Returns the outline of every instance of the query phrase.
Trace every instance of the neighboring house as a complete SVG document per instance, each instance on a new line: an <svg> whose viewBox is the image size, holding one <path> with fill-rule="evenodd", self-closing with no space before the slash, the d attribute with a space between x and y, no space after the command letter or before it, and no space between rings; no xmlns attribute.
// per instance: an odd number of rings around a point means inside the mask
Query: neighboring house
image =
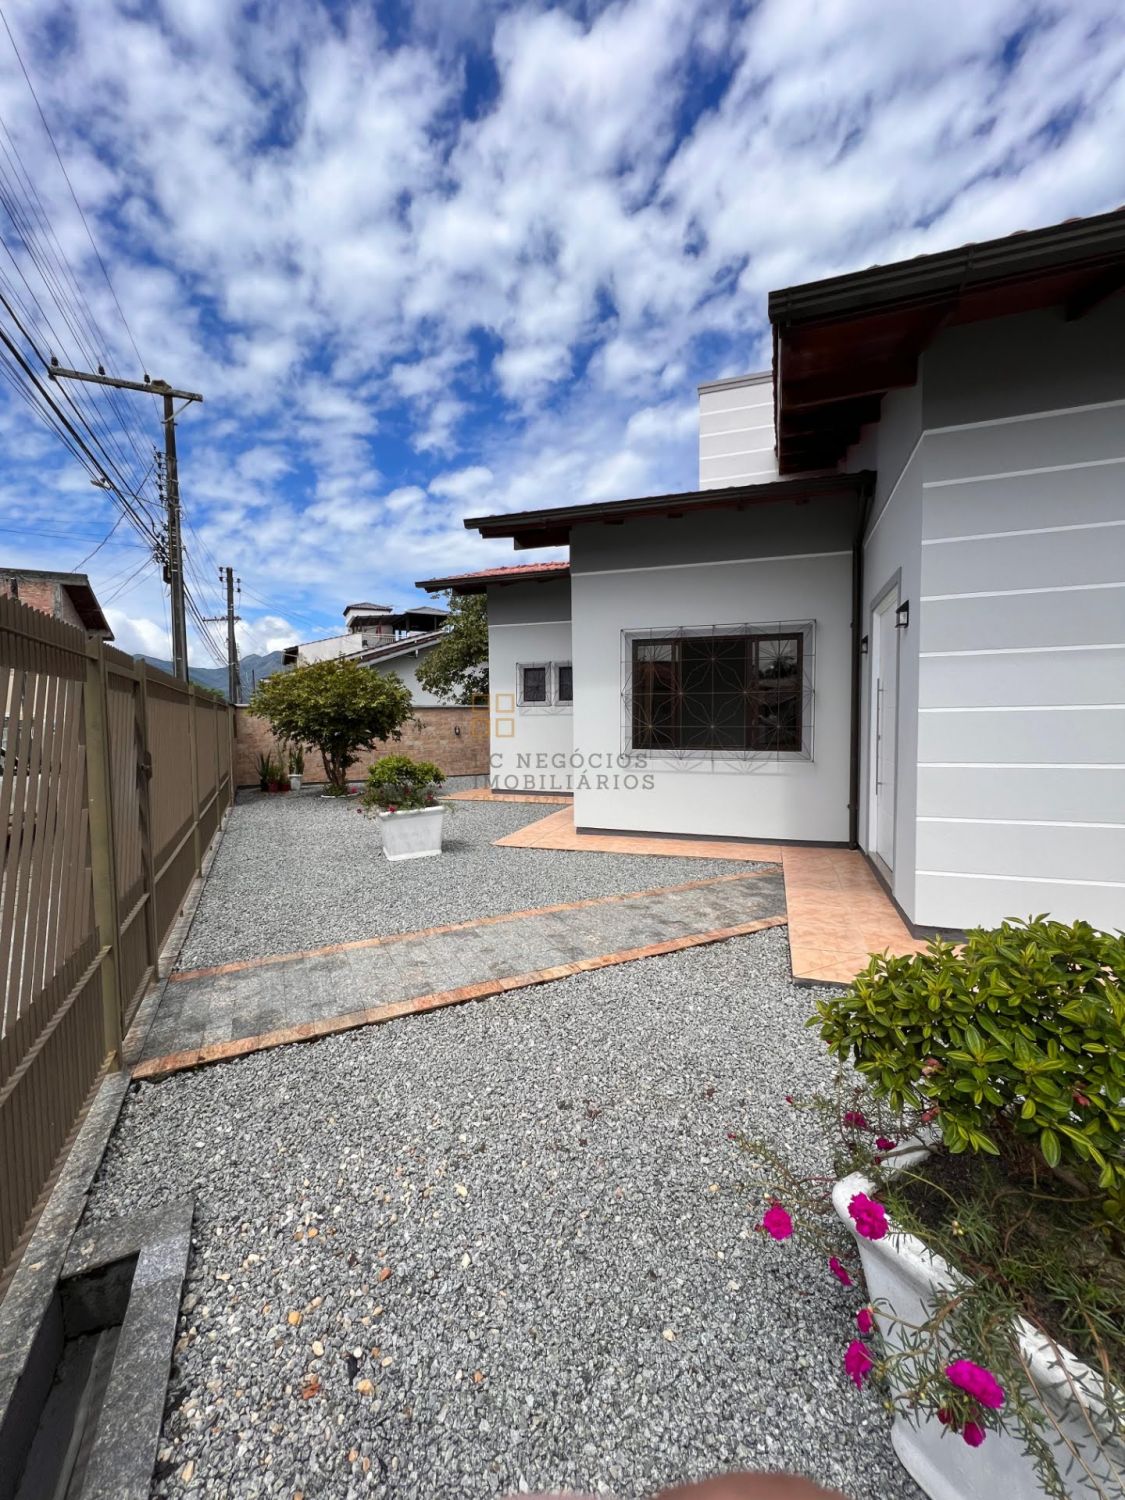
<svg viewBox="0 0 1125 1500"><path fill-rule="evenodd" d="M421 605L397 613L388 605L362 602L350 604L343 609L346 633L293 645L284 650L283 659L285 665L302 664L344 656L353 656L397 641L405 636L432 633L444 625L448 612L435 606Z"/></svg>
<svg viewBox="0 0 1125 1500"><path fill-rule="evenodd" d="M111 642L114 637L86 574L42 571L19 568L0 568L0 593L14 597L29 606L85 631L87 635Z"/></svg>
<svg viewBox="0 0 1125 1500"><path fill-rule="evenodd" d="M572 662L573 802L577 827L846 844L863 849L914 927L956 929L1035 911L1119 927L1125 913L1125 289L1125 210L772 293L775 373L702 387L699 491L472 518L465 525L523 548L570 546L568 650L563 576L496 570L477 579L429 580L429 586L488 590L493 681L493 776L547 790L528 757L545 738L563 745L562 715L545 713L543 665ZM620 762L591 775L589 757Z"/></svg>
<svg viewBox="0 0 1125 1500"><path fill-rule="evenodd" d="M489 645L489 694L493 713L491 737L491 780L497 788L529 788L545 792L572 790L572 727L571 610L569 565L565 562L541 562L428 580L417 585L433 591L449 589L461 595L487 593Z"/></svg>
<svg viewBox="0 0 1125 1500"><path fill-rule="evenodd" d="M393 640L353 654L352 659L363 665L384 672L394 672L409 688L415 708L436 708L444 706L443 701L419 685L416 675L417 668L441 638L445 630L437 629Z"/></svg>

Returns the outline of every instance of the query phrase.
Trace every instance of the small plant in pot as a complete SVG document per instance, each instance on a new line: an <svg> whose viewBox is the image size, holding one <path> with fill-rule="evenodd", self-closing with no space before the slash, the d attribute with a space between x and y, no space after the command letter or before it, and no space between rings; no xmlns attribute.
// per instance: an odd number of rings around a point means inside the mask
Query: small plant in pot
<svg viewBox="0 0 1125 1500"><path fill-rule="evenodd" d="M289 779L281 759L272 753L260 753L257 759L257 767L260 790L273 793L289 790Z"/></svg>
<svg viewBox="0 0 1125 1500"><path fill-rule="evenodd" d="M1125 939L1088 926L1033 919L970 932L960 947L934 940L922 955L875 957L844 994L819 1001L812 1023L847 1070L839 1076L837 1095L808 1101L828 1129L836 1167L832 1177L804 1177L766 1144L735 1137L759 1167L766 1206L760 1228L774 1240L803 1234L822 1247L829 1275L851 1287L861 1265L867 1304L856 1308L857 1335L842 1354L845 1371L858 1387L877 1382L895 1416L891 1439L905 1467L933 1500L1121 1500L1125 1480ZM850 1252L838 1243L841 1219L853 1238Z"/></svg>
<svg viewBox="0 0 1125 1500"><path fill-rule="evenodd" d="M393 861L441 854L446 806L437 800L437 793L445 778L439 767L430 762L417 762L405 755L390 755L377 760L369 769L360 802L361 809L377 816L382 833L384 857Z"/></svg>
<svg viewBox="0 0 1125 1500"><path fill-rule="evenodd" d="M294 743L289 746L287 754L290 788L294 791L300 791L302 783L305 761L305 753L304 746L299 743Z"/></svg>

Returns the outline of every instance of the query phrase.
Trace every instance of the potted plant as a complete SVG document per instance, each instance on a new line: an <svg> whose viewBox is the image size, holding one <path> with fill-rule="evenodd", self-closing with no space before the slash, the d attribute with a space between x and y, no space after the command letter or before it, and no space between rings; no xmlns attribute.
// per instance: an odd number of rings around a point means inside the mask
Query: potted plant
<svg viewBox="0 0 1125 1500"><path fill-rule="evenodd" d="M293 791L299 791L301 787L304 769L304 746L297 742L290 746L288 752L289 785Z"/></svg>
<svg viewBox="0 0 1125 1500"><path fill-rule="evenodd" d="M275 789L270 783L276 783L277 775L276 763L272 755L267 752L260 752L257 757L256 767L259 779L259 789L264 792Z"/></svg>
<svg viewBox="0 0 1125 1500"><path fill-rule="evenodd" d="M878 1381L894 1414L892 1440L903 1465L932 1500L1121 1500L1125 1484L1125 942L1080 922L1069 925L1035 918L971 932L960 947L934 940L923 955L875 957L844 994L819 1001L813 1021L836 1057L856 1068L861 1082L812 1105L832 1128L838 1181L801 1178L761 1143L739 1142L769 1168L762 1230L778 1240L802 1230L831 1248L833 1209L849 1230L868 1289L843 1365L856 1386ZM846 1254L828 1261L836 1280L853 1285Z"/></svg>
<svg viewBox="0 0 1125 1500"><path fill-rule="evenodd" d="M444 781L444 773L433 763L414 761L406 755L390 755L377 760L369 769L361 799L361 808L375 814L381 827L384 856L392 862L441 854L445 806L436 800L436 791Z"/></svg>

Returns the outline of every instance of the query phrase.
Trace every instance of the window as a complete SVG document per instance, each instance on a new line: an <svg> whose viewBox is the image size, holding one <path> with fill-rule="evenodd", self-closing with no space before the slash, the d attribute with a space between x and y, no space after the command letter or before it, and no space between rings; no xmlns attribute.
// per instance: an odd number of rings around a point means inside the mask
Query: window
<svg viewBox="0 0 1125 1500"><path fill-rule="evenodd" d="M556 702L561 703L573 703L573 687L572 666L569 662L556 665L557 683Z"/></svg>
<svg viewBox="0 0 1125 1500"><path fill-rule="evenodd" d="M546 664L522 665L519 670L519 703L524 704L547 704L548 668Z"/></svg>
<svg viewBox="0 0 1125 1500"><path fill-rule="evenodd" d="M804 749L804 678L805 630L800 628L775 632L749 630L634 638L632 642L632 739L634 750L666 750L800 752Z"/></svg>

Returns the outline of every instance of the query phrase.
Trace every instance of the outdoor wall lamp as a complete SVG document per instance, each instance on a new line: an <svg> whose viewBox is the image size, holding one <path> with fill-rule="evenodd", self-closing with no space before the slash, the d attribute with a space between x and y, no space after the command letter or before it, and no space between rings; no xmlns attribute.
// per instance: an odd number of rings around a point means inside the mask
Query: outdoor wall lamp
<svg viewBox="0 0 1125 1500"><path fill-rule="evenodd" d="M909 601L904 601L897 606L895 613L896 615L896 629L903 629L908 628L909 622Z"/></svg>
<svg viewBox="0 0 1125 1500"><path fill-rule="evenodd" d="M455 725L453 729L454 737L461 737L461 728L459 725Z"/></svg>
<svg viewBox="0 0 1125 1500"><path fill-rule="evenodd" d="M865 656L869 654L869 637L865 635L861 638L860 647L860 654Z"/></svg>

